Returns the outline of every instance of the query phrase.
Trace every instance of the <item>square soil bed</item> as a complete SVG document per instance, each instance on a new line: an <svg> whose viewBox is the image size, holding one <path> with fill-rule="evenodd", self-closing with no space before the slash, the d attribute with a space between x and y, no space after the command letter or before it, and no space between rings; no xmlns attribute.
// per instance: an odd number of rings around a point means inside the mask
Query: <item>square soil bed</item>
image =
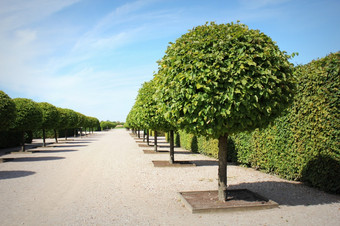
<svg viewBox="0 0 340 226"><path fill-rule="evenodd" d="M193 163L189 161L176 161L174 162L176 163L172 164L171 165L169 161L162 161L156 160L158 161L154 160L156 161L152 161L154 165L154 167L193 167L197 166Z"/></svg>
<svg viewBox="0 0 340 226"><path fill-rule="evenodd" d="M143 150L144 154L168 154L169 152L170 151L161 150L157 151L157 152L153 150L145 150L147 149Z"/></svg>
<svg viewBox="0 0 340 226"><path fill-rule="evenodd" d="M253 210L274 208L280 206L275 202L270 200L246 189L236 189L234 190L228 190L228 201L222 202L218 200L218 191L201 191L183 192L179 192L179 194L186 207L193 213L211 212L232 211L244 211Z"/></svg>
<svg viewBox="0 0 340 226"><path fill-rule="evenodd" d="M152 147L153 145L142 144L138 144L139 147Z"/></svg>

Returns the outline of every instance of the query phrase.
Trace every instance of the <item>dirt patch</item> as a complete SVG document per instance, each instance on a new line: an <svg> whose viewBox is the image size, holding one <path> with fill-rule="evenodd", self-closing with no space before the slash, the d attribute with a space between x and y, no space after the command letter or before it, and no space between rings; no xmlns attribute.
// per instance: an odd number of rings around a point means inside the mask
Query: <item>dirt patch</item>
<svg viewBox="0 0 340 226"><path fill-rule="evenodd" d="M168 154L169 152L170 151L161 150L157 151L157 152L153 150L149 150L145 149L144 151L143 149L144 154Z"/></svg>
<svg viewBox="0 0 340 226"><path fill-rule="evenodd" d="M176 163L172 164L171 165L169 161L152 161L154 165L154 167L193 167L197 166L193 163L189 161L176 161L174 162Z"/></svg>
<svg viewBox="0 0 340 226"><path fill-rule="evenodd" d="M188 209L193 213L210 212L229 211L233 211L265 209L273 208L278 207L277 203L259 195L246 189L238 189L234 190L228 190L228 201L224 202L218 200L218 191L203 191L181 192L179 193L182 200L185 204Z"/></svg>

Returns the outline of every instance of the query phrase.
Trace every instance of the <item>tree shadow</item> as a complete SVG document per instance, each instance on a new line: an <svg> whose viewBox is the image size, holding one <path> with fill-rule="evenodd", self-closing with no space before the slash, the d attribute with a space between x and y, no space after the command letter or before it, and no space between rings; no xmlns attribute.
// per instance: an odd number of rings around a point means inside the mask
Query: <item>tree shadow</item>
<svg viewBox="0 0 340 226"><path fill-rule="evenodd" d="M4 158L2 159L6 162L10 161L17 162L26 162L43 161L49 161L65 159L65 157L20 157L18 158Z"/></svg>
<svg viewBox="0 0 340 226"><path fill-rule="evenodd" d="M194 135L192 138L191 143L191 151L194 153L198 153L198 141L197 136Z"/></svg>
<svg viewBox="0 0 340 226"><path fill-rule="evenodd" d="M175 134L175 141L174 142L176 147L180 147L181 145L180 136L178 132Z"/></svg>
<svg viewBox="0 0 340 226"><path fill-rule="evenodd" d="M75 152L79 150L70 150L72 149L68 150L52 150L48 149L50 150L41 150L31 151L34 153L61 153L66 152L64 153L71 152Z"/></svg>
<svg viewBox="0 0 340 226"><path fill-rule="evenodd" d="M10 179L24 177L32 175L36 173L37 172L29 171L0 171L0 180Z"/></svg>
<svg viewBox="0 0 340 226"><path fill-rule="evenodd" d="M340 201L340 197L336 195L329 194L307 186L300 183L292 182L291 183L287 182L265 181L257 182L244 183L233 185L229 185L227 189L247 189L255 192L267 198L276 202L280 205L295 206L301 205L305 206L326 204L339 203Z"/></svg>
<svg viewBox="0 0 340 226"><path fill-rule="evenodd" d="M80 145L77 144L73 145L53 145L48 147L59 148L64 148L79 147L85 147L88 145Z"/></svg>

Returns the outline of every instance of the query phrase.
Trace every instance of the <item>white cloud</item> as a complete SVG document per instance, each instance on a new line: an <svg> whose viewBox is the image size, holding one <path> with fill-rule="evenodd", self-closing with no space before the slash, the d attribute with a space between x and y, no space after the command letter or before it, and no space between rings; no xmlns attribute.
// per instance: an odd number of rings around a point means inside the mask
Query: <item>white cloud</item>
<svg viewBox="0 0 340 226"><path fill-rule="evenodd" d="M15 0L7 1L3 0L5 1L0 1L0 32L15 30L23 26L31 24L31 23L42 19L58 11L81 0L28 0L30 1L22 0Z"/></svg>

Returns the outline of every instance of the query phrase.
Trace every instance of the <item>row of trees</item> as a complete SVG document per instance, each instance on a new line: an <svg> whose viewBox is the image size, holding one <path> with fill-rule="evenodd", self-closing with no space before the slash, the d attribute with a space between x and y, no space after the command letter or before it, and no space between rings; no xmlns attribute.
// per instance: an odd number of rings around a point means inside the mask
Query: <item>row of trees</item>
<svg viewBox="0 0 340 226"><path fill-rule="evenodd" d="M181 129L194 134L218 139L219 145L219 157L218 182L219 200L227 201L227 140L229 135L244 131L250 131L256 128L264 128L276 118L291 102L295 86L293 72L293 65L288 61L291 56L281 51L272 39L258 30L249 29L246 25L238 23L223 24L207 23L194 28L169 45L163 58L158 63L158 71L152 80L143 84L139 91L134 105L128 115L126 121L128 127L136 129L145 128L155 130L170 131L170 143L173 147L173 131ZM170 163L174 162L173 149L170 152Z"/></svg>
<svg viewBox="0 0 340 226"><path fill-rule="evenodd" d="M87 128L93 132L94 129L99 128L99 120L94 117L86 116L80 113L70 109L56 107L50 103L44 102L38 103L30 99L20 98L11 99L7 94L0 90L0 131L16 131L21 133L21 137L22 151L25 151L25 141L24 134L28 131L35 131L41 129L43 132L43 145L46 146L45 140L46 136L46 130L54 130L55 140L58 142L57 130L65 130L65 137L67 140L67 130L77 128L81 130Z"/></svg>
<svg viewBox="0 0 340 226"><path fill-rule="evenodd" d="M102 121L100 122L100 126L101 130L106 130L113 129L119 124L116 122L110 121L106 120L108 121Z"/></svg>

